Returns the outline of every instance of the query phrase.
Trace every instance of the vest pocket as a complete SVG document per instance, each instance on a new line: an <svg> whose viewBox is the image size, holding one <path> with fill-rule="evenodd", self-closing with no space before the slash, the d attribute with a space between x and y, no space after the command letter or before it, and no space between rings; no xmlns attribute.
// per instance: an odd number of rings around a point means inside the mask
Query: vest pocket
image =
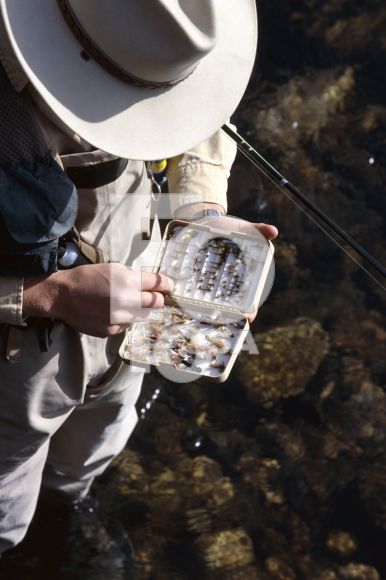
<svg viewBox="0 0 386 580"><path fill-rule="evenodd" d="M0 166L0 275L8 276L17 275L25 276L46 274L57 270L57 261L58 239L72 229L75 222L78 208L77 192L73 184L53 159L50 153L35 162L26 161Z"/></svg>

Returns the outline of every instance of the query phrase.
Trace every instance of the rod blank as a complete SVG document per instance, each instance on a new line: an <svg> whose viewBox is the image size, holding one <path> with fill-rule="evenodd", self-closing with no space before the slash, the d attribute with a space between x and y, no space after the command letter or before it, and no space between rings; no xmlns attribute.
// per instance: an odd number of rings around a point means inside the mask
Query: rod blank
<svg viewBox="0 0 386 580"><path fill-rule="evenodd" d="M295 197L299 200L315 215L322 221L339 237L352 248L381 275L386 279L386 268L377 260L351 236L339 226L310 199L300 190L289 181L259 153L239 134L228 125L224 125L222 129L237 145L240 152L250 161L264 172L266 172L269 176L278 186L286 189Z"/></svg>

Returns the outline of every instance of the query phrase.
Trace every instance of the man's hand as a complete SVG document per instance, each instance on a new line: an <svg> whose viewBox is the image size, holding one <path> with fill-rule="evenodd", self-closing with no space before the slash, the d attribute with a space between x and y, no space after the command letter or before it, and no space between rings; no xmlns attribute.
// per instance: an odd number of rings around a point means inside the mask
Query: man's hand
<svg viewBox="0 0 386 580"><path fill-rule="evenodd" d="M278 229L273 225L262 223L257 223L253 225L269 240L275 240L278 235Z"/></svg>
<svg viewBox="0 0 386 580"><path fill-rule="evenodd" d="M113 263L82 266L69 270L63 270L43 278L26 278L24 283L23 304L23 316L49 317L61 320L72 328L89 335L101 337L111 336L122 332L136 319L144 319L147 308L162 308L164 304L164 296L173 290L173 281L163 275L136 271L120 264Z"/></svg>

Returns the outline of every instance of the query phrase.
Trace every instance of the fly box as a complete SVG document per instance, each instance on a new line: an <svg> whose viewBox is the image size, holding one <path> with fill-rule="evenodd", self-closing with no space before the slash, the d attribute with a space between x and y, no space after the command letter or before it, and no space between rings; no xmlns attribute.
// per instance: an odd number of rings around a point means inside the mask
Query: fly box
<svg viewBox="0 0 386 580"><path fill-rule="evenodd" d="M192 222L177 220L171 221L167 226L153 272L164 274L173 279L175 287L172 296L165 298L165 308L152 310L146 320L133 323L120 348L120 357L137 365L154 365L165 376L177 382L189 382L202 378L218 382L226 380L249 331L248 316L256 311L270 289L273 276L273 245L250 223L228 216Z"/></svg>

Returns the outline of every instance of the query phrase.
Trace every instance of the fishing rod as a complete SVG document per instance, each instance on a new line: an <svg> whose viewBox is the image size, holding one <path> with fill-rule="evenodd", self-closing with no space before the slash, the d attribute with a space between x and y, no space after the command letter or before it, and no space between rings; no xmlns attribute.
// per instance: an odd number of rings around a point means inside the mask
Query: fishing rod
<svg viewBox="0 0 386 580"><path fill-rule="evenodd" d="M296 198L324 223L339 237L353 249L380 274L386 279L386 268L377 260L351 236L339 226L308 197L288 180L259 153L239 134L228 125L226 124L221 128L237 145L239 151L255 166L261 171L276 185L285 193L290 192L289 200L293 201L292 195ZM367 269L350 254L338 244L351 258L384 289L386 289ZM336 243L338 243L327 231L322 228L318 221L312 220ZM298 207L304 211L302 207Z"/></svg>

